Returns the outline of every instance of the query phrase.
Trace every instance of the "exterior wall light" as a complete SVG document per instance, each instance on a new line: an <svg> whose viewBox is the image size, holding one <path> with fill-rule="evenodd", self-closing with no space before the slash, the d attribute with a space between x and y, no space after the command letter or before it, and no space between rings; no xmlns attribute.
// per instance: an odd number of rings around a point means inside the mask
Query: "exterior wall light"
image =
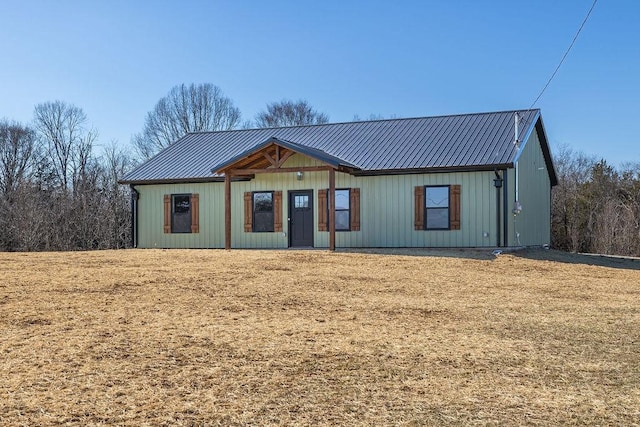
<svg viewBox="0 0 640 427"><path fill-rule="evenodd" d="M296 171L296 178L298 181L302 181L304 177L304 173L302 171L298 171L297 173Z"/></svg>

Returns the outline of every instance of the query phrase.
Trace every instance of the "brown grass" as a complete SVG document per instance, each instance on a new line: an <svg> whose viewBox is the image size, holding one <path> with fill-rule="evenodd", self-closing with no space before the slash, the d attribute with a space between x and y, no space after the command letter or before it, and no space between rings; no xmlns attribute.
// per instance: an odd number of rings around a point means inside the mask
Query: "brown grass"
<svg viewBox="0 0 640 427"><path fill-rule="evenodd" d="M591 258L548 252L504 254L495 258L486 253L401 251L391 254L302 251L130 250L68 253L0 254L0 425L351 425L600 424L639 425L640 405L640 261L616 261L590 266Z"/></svg>

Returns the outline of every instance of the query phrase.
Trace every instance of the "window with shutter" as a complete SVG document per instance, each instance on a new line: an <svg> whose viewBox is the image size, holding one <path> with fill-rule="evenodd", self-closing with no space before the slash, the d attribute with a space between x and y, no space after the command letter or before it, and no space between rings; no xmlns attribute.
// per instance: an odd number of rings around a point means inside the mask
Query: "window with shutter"
<svg viewBox="0 0 640 427"><path fill-rule="evenodd" d="M461 226L461 200L460 196L461 192L461 185L451 185L447 186L419 186L414 188L414 230L459 230Z"/></svg>
<svg viewBox="0 0 640 427"><path fill-rule="evenodd" d="M164 220L163 229L164 233L199 233L199 195L196 193L192 194L170 194L164 195Z"/></svg>
<svg viewBox="0 0 640 427"><path fill-rule="evenodd" d="M257 191L255 192L244 192L244 232L283 232L282 201L282 191Z"/></svg>

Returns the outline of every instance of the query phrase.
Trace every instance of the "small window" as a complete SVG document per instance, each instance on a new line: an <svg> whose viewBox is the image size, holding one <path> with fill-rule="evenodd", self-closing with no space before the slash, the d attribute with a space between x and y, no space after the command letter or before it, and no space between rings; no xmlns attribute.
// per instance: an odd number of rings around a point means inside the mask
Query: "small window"
<svg viewBox="0 0 640 427"><path fill-rule="evenodd" d="M337 231L350 231L350 189L342 189L340 190L335 190L335 221Z"/></svg>
<svg viewBox="0 0 640 427"><path fill-rule="evenodd" d="M253 192L253 232L274 232L274 215L273 192Z"/></svg>
<svg viewBox="0 0 640 427"><path fill-rule="evenodd" d="M335 227L336 231L351 231L350 198L350 189L335 189ZM330 209L328 203L326 207L327 213L327 225L326 230L330 229L329 228L330 217L328 213ZM329 194L328 189L325 193Z"/></svg>
<svg viewBox="0 0 640 427"><path fill-rule="evenodd" d="M178 194L176 195L172 195L172 206L171 229L172 233L192 233L191 195L187 194Z"/></svg>
<svg viewBox="0 0 640 427"><path fill-rule="evenodd" d="M449 186L425 186L425 229L430 230L447 230L450 228L449 219Z"/></svg>
<svg viewBox="0 0 640 427"><path fill-rule="evenodd" d="M304 209L309 208L309 196L307 195L295 195L294 198L294 207L297 209Z"/></svg>

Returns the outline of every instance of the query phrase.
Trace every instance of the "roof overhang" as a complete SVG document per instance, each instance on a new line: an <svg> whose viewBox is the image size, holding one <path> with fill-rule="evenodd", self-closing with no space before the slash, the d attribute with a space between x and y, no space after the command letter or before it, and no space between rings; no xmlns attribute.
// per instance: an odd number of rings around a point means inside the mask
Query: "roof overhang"
<svg viewBox="0 0 640 427"><path fill-rule="evenodd" d="M253 173L258 170L271 170L276 171L283 168L284 164L292 154L301 154L325 164L329 167L338 170L350 173L359 169L354 165L344 160L320 150L293 142L281 139L275 137L271 137L262 143L258 144L230 159L213 167L210 171L217 176L232 171L236 174L246 171Z"/></svg>
<svg viewBox="0 0 640 427"><path fill-rule="evenodd" d="M352 174L355 176L373 176L396 175L421 174L446 173L475 172L481 172L492 171L497 169L502 170L514 167L513 163L506 163L504 164L476 165L452 167L451 166L441 167L416 168L406 169L394 169L372 170L366 170L356 171Z"/></svg>
<svg viewBox="0 0 640 427"><path fill-rule="evenodd" d="M213 183L217 182L224 183L224 176L210 176L212 177L203 178L199 177L195 178L166 178L162 179L140 180L125 180L127 179L118 180L118 184L127 185L151 185L170 184L191 183L189 184L198 183ZM254 177L251 176L247 176L241 177L234 178L234 181L241 181L248 180Z"/></svg>

